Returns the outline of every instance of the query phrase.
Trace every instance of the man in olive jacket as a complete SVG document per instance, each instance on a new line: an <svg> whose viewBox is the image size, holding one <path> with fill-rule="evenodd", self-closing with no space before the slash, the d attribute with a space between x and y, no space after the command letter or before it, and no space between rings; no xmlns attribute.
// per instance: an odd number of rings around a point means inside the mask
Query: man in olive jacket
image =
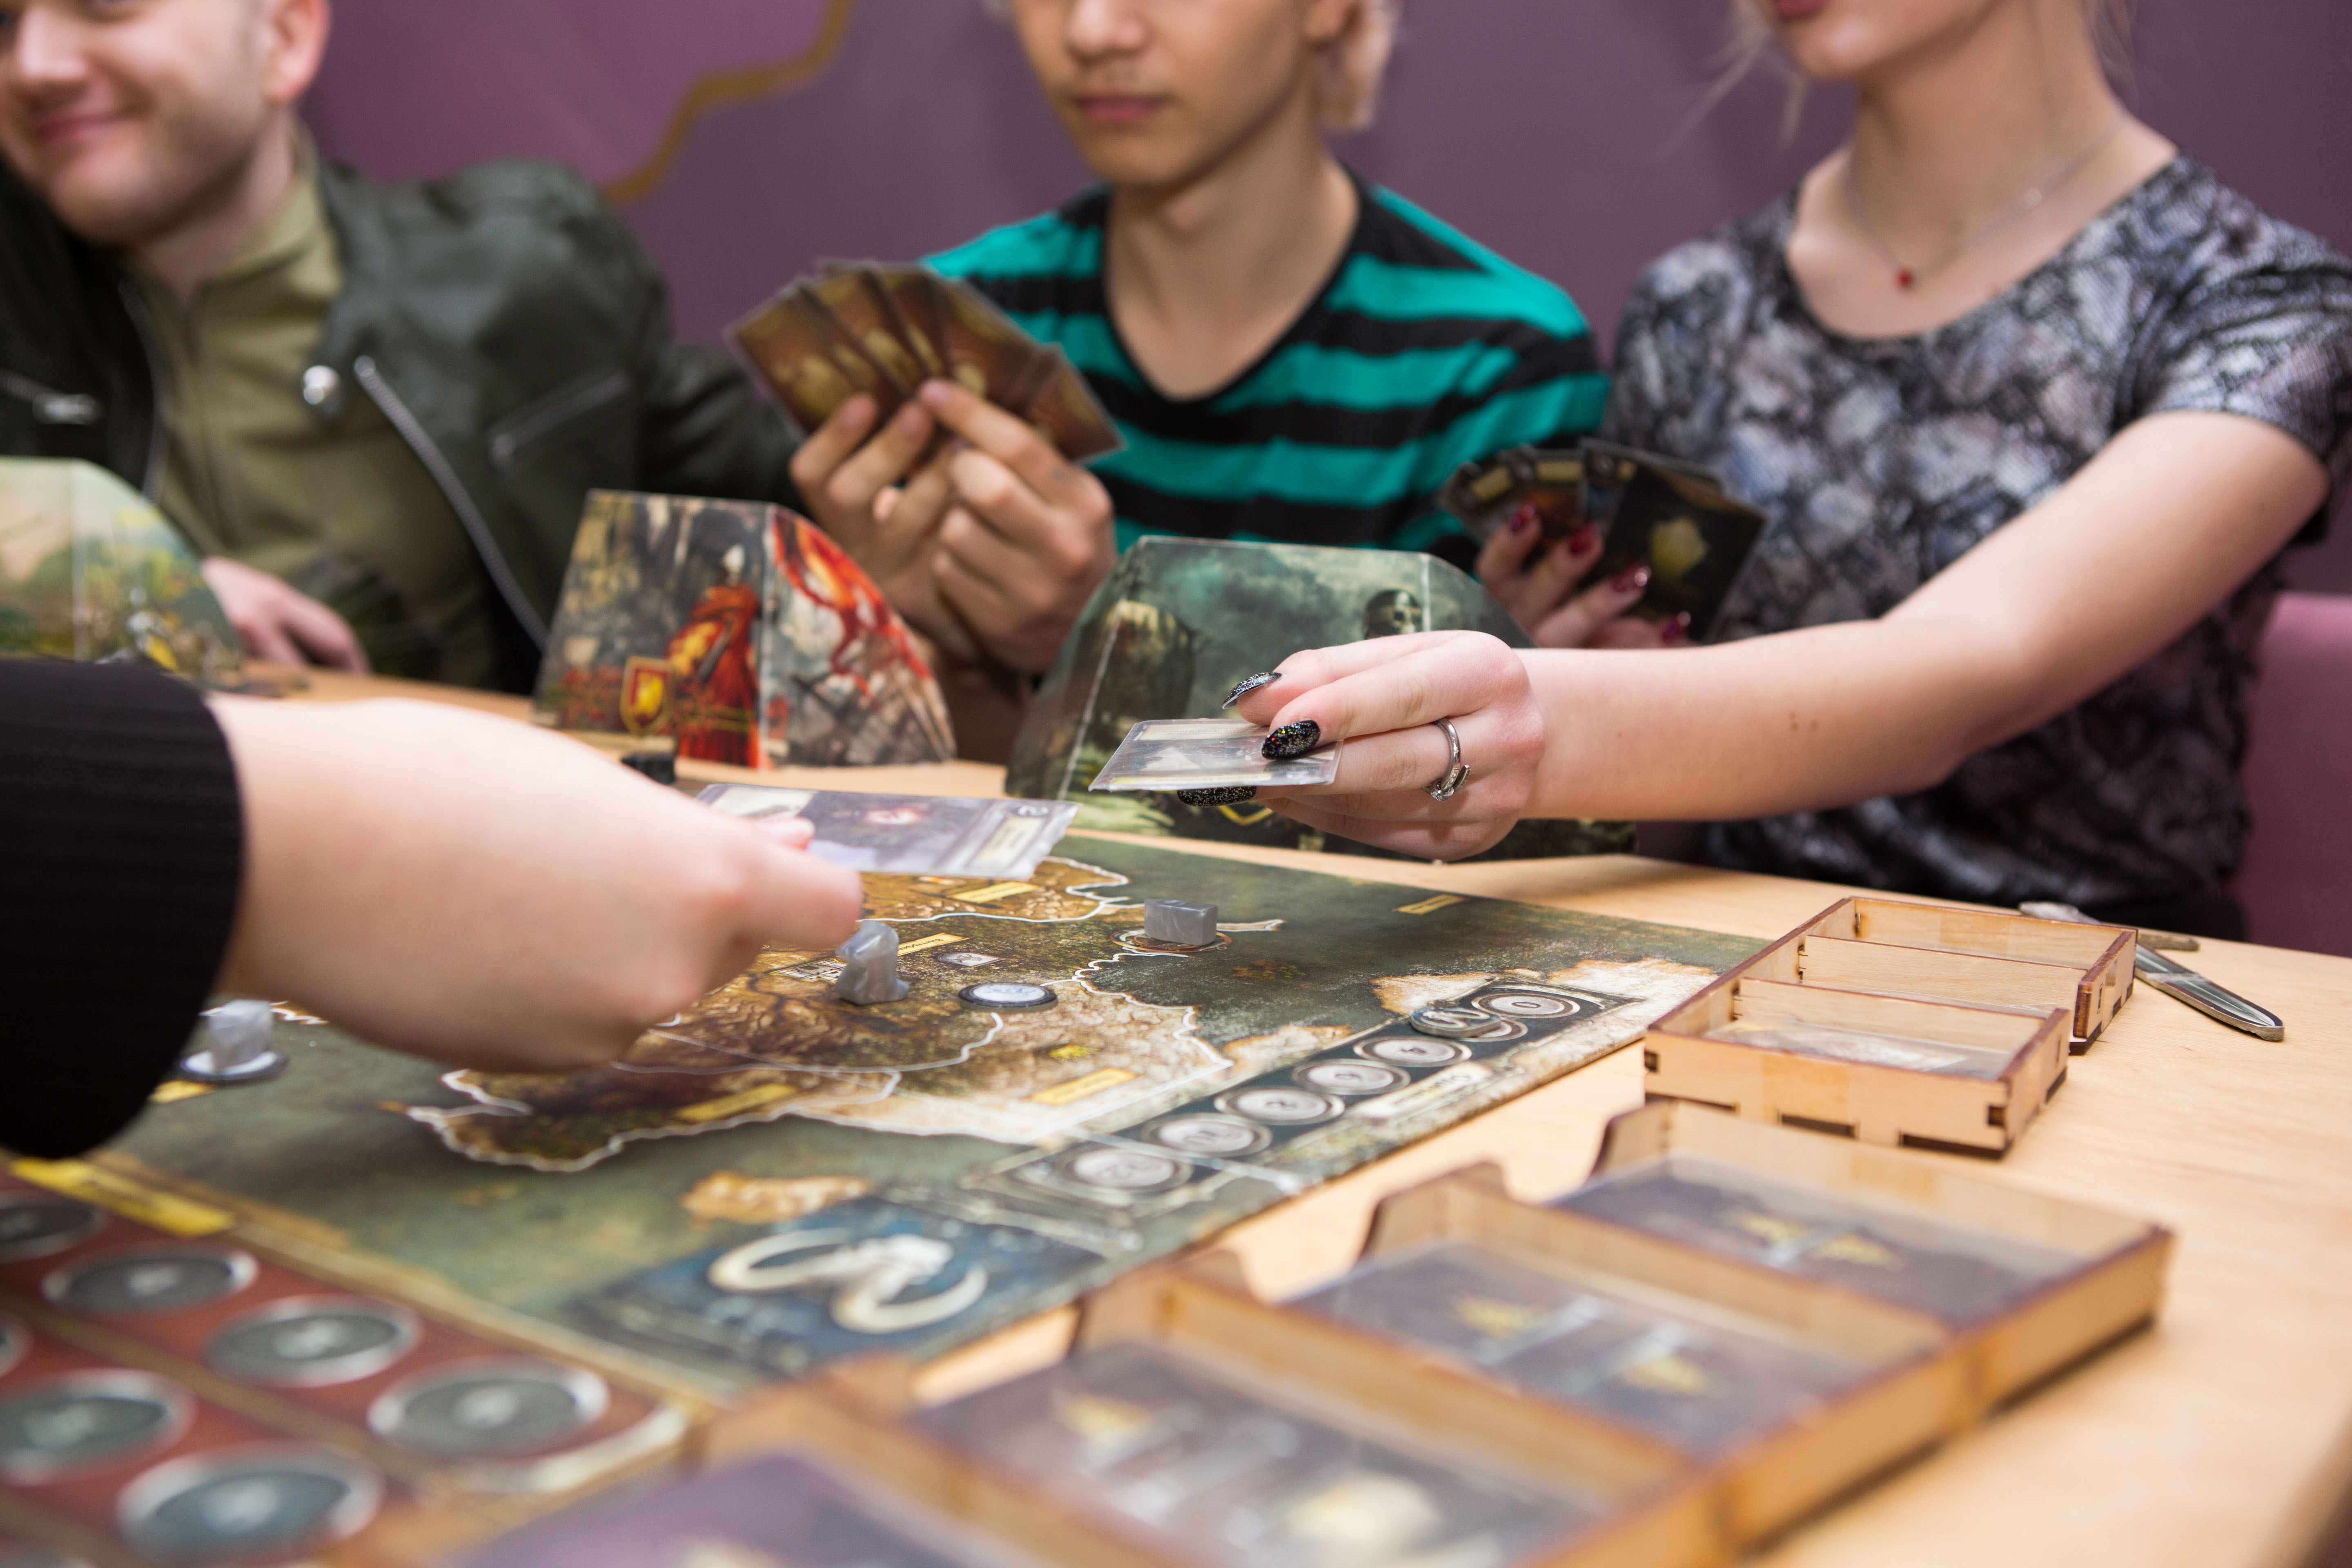
<svg viewBox="0 0 2352 1568"><path fill-rule="evenodd" d="M324 51L326 0L0 0L0 456L73 457L104 465L150 494L206 554L205 572L253 653L495 687L523 689L538 667L585 492L602 487L793 502L792 431L720 354L672 340L661 280L629 234L581 178L548 164L493 164L427 185L382 185L319 161L294 111Z"/></svg>

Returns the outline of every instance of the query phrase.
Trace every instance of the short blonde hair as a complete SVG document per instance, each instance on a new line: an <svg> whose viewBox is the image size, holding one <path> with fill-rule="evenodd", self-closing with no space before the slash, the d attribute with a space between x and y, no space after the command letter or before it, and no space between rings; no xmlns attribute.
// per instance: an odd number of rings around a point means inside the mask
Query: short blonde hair
<svg viewBox="0 0 2352 1568"><path fill-rule="evenodd" d="M1341 33L1326 48L1318 65L1318 96L1321 117L1326 126L1336 132L1366 131L1375 121L1387 68L1395 47L1402 15L1402 0L1358 0Z"/></svg>

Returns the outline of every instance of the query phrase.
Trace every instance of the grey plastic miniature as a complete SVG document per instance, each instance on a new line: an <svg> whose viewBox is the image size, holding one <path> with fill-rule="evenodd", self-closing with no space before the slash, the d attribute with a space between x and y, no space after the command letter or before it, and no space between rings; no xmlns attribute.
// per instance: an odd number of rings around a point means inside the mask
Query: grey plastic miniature
<svg viewBox="0 0 2352 1568"><path fill-rule="evenodd" d="M846 967L835 984L837 998L863 1006L898 1001L908 994L908 984L898 978L899 939L895 928L883 921L869 920L862 921L854 935L835 951Z"/></svg>
<svg viewBox="0 0 2352 1568"><path fill-rule="evenodd" d="M1213 944L1217 939L1217 906L1169 900L1148 900L1145 904L1144 939L1174 946L1200 947Z"/></svg>
<svg viewBox="0 0 2352 1568"><path fill-rule="evenodd" d="M184 1056L179 1069L183 1076L203 1083L224 1084L257 1081L275 1076L287 1067L287 1057L271 1047L276 1020L272 1005L265 1000L236 1000L222 1004L203 1013L202 1044Z"/></svg>

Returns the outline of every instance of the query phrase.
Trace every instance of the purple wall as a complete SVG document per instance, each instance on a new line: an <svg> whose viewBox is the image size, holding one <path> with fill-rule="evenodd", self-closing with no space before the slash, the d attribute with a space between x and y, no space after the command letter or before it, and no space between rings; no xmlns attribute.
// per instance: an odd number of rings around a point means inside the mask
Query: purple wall
<svg viewBox="0 0 2352 1568"><path fill-rule="evenodd" d="M1700 122L1685 125L1720 40L1720 0L1412 0L1382 123L1344 149L1357 167L1571 290L1605 336L1642 262L1678 240L1777 195L1839 137L1845 110L1839 93L1815 93L1795 140L1781 142L1778 83L1762 72ZM861 0L831 64L800 89L716 110L694 127L663 181L625 210L672 280L678 329L700 338L820 257L908 258L1059 202L1085 175L1030 86L1012 38L971 0ZM807 49L848 0L341 0L337 45L309 112L328 151L386 177L434 174L475 158L516 153L564 156L605 180L644 164L684 89L699 72L786 59ZM2137 91L2144 115L2273 211L2352 249L2351 135L2339 107L2352 55L2352 7L2340 0L2144 0ZM2301 586L2352 591L2352 522L2327 546L2293 558Z"/></svg>

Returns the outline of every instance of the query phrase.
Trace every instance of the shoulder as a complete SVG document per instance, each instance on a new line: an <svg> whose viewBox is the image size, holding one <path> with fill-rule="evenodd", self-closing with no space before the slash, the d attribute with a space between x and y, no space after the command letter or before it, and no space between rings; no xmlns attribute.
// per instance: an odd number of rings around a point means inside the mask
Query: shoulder
<svg viewBox="0 0 2352 1568"><path fill-rule="evenodd" d="M551 229L620 227L619 220L593 184L574 170L551 162L509 160L478 164L437 180L381 183L341 165L325 165L321 177L331 196L346 207L361 209L414 230L436 230L452 238L488 226L542 226Z"/></svg>
<svg viewBox="0 0 2352 1568"><path fill-rule="evenodd" d="M1641 271L1624 306L1620 353L1627 337L1664 331L1711 332L1726 329L1745 317L1756 300L1768 295L1782 275L1784 252L1793 209L1793 193L1665 252Z"/></svg>
<svg viewBox="0 0 2352 1568"><path fill-rule="evenodd" d="M2319 237L2270 215L2205 166L2184 155L2159 171L2116 208L2099 250L2144 276L2162 300L2187 310L2219 294L2252 292L2274 297L2283 307L2316 307L2352 311L2352 262Z"/></svg>
<svg viewBox="0 0 2352 1568"><path fill-rule="evenodd" d="M967 279L1030 278L1099 271L1103 226L1108 197L1099 190L1086 192L1064 207L1027 220L992 229L961 246L925 258L925 264L944 276Z"/></svg>
<svg viewBox="0 0 2352 1568"><path fill-rule="evenodd" d="M1363 207L1348 265L1338 283L1335 303L1380 315L1441 316L1512 323L1557 338L1587 338L1590 327L1582 312L1560 287L1511 262L1390 190L1360 184Z"/></svg>

